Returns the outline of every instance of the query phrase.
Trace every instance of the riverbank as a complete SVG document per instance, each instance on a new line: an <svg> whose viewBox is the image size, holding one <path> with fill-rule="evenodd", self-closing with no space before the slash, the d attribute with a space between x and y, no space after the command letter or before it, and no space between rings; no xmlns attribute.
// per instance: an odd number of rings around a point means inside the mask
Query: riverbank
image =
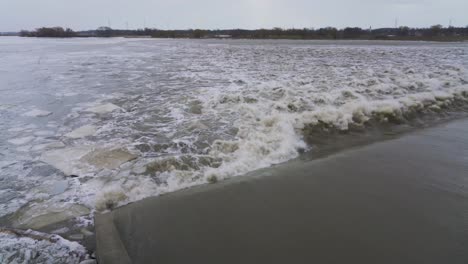
<svg viewBox="0 0 468 264"><path fill-rule="evenodd" d="M243 29L227 29L221 30L199 29L165 30L150 28L139 29L133 30L113 29L109 27L101 27L95 30L90 30L74 32L73 30L60 27L44 27L31 31L23 30L17 34L24 37L57 37L61 38L74 37L142 37L192 39L208 39L212 38L223 39L261 39L314 40L397 40L401 41L405 40L420 41L463 41L468 39L468 28L460 27L451 27L445 28L440 25L436 25L426 28L411 28L407 27L391 28L364 29L357 27L347 27L339 29L331 27L316 29L308 28L298 29L294 28L284 29L280 28L266 29L255 29L251 30Z"/></svg>
<svg viewBox="0 0 468 264"><path fill-rule="evenodd" d="M28 36L28 38L52 38L62 39L97 38L116 38L139 39L175 39L210 40L262 40L266 41L279 40L287 40L291 41L295 40L300 41L318 41L341 42L364 41L370 41L395 42L399 41L410 42L424 42L447 43L457 43L468 42L468 37L437 37L433 38L415 37L392 37L370 38L312 38L290 37L267 37L263 38L249 37L229 37L225 38L219 37L208 37L198 38L181 36L183 37L162 37L146 35L119 35L108 37L99 37L92 35L78 35L80 36L66 37L51 37L53 36L42 37ZM0 37L19 37L16 35L0 35Z"/></svg>
<svg viewBox="0 0 468 264"><path fill-rule="evenodd" d="M219 263L298 263L302 262L333 263L466 263L468 259L466 248L468 231L468 213L466 206L468 199L468 119L413 133L401 138L343 152L320 160L310 161L295 161L218 184L199 187L141 201L116 210L109 214L97 216L96 222L98 253L101 263L112 263L117 259L124 260L120 254L127 254L134 263L147 263L154 261L161 263L184 263L188 262ZM112 251L112 236L120 240L123 250Z"/></svg>

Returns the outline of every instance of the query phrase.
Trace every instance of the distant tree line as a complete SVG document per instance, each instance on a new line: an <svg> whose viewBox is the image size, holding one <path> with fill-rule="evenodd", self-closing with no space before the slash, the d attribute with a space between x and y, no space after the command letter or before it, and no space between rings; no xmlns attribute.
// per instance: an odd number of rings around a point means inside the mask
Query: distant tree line
<svg viewBox="0 0 468 264"><path fill-rule="evenodd" d="M468 40L468 27L444 27L440 25L435 25L428 28L414 28L404 27L394 28L364 29L357 27L348 27L341 29L330 27L315 29L311 28L295 29L285 29L279 28L250 30L240 29L218 30L188 29L190 30L164 30L147 28L135 30L128 30L112 29L109 27L101 27L96 30L74 32L70 29L65 30L61 27L47 28L40 28L35 31L22 31L20 36L45 37L142 37L165 38L234 38L257 39L372 39L419 40Z"/></svg>
<svg viewBox="0 0 468 264"><path fill-rule="evenodd" d="M18 32L0 32L0 36L18 36Z"/></svg>
<svg viewBox="0 0 468 264"><path fill-rule="evenodd" d="M20 36L25 37L43 37L60 38L64 38L77 37L77 34L72 29L68 28L65 29L61 27L43 27L37 29L33 31L28 31L24 30L20 31Z"/></svg>

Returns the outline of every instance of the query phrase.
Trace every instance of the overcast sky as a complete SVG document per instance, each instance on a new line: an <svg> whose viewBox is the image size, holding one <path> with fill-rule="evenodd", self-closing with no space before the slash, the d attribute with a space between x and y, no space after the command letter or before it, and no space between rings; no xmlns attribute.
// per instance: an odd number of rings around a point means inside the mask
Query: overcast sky
<svg viewBox="0 0 468 264"><path fill-rule="evenodd" d="M110 24L112 28L127 28L127 22L129 28L141 28L145 26L166 29L207 28L205 29L252 28L292 27L303 28L332 26L340 28L346 26L373 27L394 27L396 17L399 25L418 27L441 24L447 27L451 19L454 26L468 26L468 0L190 0L28 0L0 0L0 31L17 31L21 29L32 29L42 26L59 26L70 27L76 30L91 29Z"/></svg>

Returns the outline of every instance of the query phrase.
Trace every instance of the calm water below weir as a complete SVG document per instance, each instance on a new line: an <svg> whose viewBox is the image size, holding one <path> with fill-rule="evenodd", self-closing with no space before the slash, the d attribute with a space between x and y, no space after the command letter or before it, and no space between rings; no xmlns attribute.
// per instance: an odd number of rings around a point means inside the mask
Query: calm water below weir
<svg viewBox="0 0 468 264"><path fill-rule="evenodd" d="M329 136L363 134L369 131L390 131L395 127L409 127L429 124L428 120L450 118L465 113L468 105L468 43L455 43L340 41L173 40L111 39L44 39L0 37L0 216L9 227L37 229L73 218L79 226L92 224L92 214L146 198L188 187L229 178L297 158L303 153L312 153L321 147Z"/></svg>

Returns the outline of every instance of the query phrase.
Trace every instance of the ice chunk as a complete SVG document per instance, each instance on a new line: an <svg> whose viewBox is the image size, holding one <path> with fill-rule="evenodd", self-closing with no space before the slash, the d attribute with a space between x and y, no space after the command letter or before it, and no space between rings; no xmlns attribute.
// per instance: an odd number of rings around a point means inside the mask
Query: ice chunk
<svg viewBox="0 0 468 264"><path fill-rule="evenodd" d="M68 232L71 230L67 227L63 227L52 231L51 233L54 234L63 234Z"/></svg>
<svg viewBox="0 0 468 264"><path fill-rule="evenodd" d="M55 141L57 142L52 142L47 144L46 147L47 148L51 148L49 149L56 148L61 148L65 147L65 144L64 143L60 141Z"/></svg>
<svg viewBox="0 0 468 264"><path fill-rule="evenodd" d="M82 240L84 239L84 235L82 234L73 234L67 237L71 240Z"/></svg>
<svg viewBox="0 0 468 264"><path fill-rule="evenodd" d="M26 127L14 127L7 130L9 132L21 132L27 129Z"/></svg>
<svg viewBox="0 0 468 264"><path fill-rule="evenodd" d="M15 138L7 141L10 143L16 145L23 145L28 143L35 139L35 137L31 136L26 136L28 137Z"/></svg>
<svg viewBox="0 0 468 264"><path fill-rule="evenodd" d="M62 148L66 146L65 145L63 142L57 141L55 142L47 143L33 146L31 150L34 151L38 151L50 149Z"/></svg>
<svg viewBox="0 0 468 264"><path fill-rule="evenodd" d="M201 122L199 121L195 121L191 123L188 128L190 130L207 130L210 128Z"/></svg>
<svg viewBox="0 0 468 264"><path fill-rule="evenodd" d="M94 235L94 233L85 228L83 228L79 231L85 236L90 236Z"/></svg>
<svg viewBox="0 0 468 264"><path fill-rule="evenodd" d="M98 114L102 114L112 112L121 108L111 103L107 103L107 104L100 105L86 109L85 111L94 113Z"/></svg>
<svg viewBox="0 0 468 264"><path fill-rule="evenodd" d="M15 228L30 229L39 229L46 226L57 223L80 216L89 214L90 210L85 206L78 204L61 204L42 202L31 202L16 212L11 218L12 224Z"/></svg>
<svg viewBox="0 0 468 264"><path fill-rule="evenodd" d="M19 152L29 152L31 148L32 147L28 145L24 145L26 146L22 146L15 149Z"/></svg>
<svg viewBox="0 0 468 264"><path fill-rule="evenodd" d="M14 107L14 105L8 104L0 104L0 111L1 111L7 110Z"/></svg>
<svg viewBox="0 0 468 264"><path fill-rule="evenodd" d="M23 116L30 117L43 117L48 116L52 114L53 113L48 111L37 109L33 109L35 110L32 110L23 114Z"/></svg>
<svg viewBox="0 0 468 264"><path fill-rule="evenodd" d="M138 166L134 166L136 167L132 168L132 172L136 174L141 174L145 173L147 169L146 166L142 165Z"/></svg>
<svg viewBox="0 0 468 264"><path fill-rule="evenodd" d="M81 138L94 135L96 132L96 127L92 125L87 125L80 127L65 135L66 137L73 138Z"/></svg>
<svg viewBox="0 0 468 264"><path fill-rule="evenodd" d="M94 148L91 146L79 146L77 147L73 147L62 149L53 150L46 152L42 154L40 160L51 165L69 175L76 173L79 171L86 171L86 166L80 162L80 158L81 158L90 152Z"/></svg>
<svg viewBox="0 0 468 264"><path fill-rule="evenodd" d="M37 136L44 137L53 136L55 134L54 131L46 130L42 130L44 131L38 131L34 132L34 135Z"/></svg>
<svg viewBox="0 0 468 264"><path fill-rule="evenodd" d="M49 194L54 195L56 195L65 192L66 189L68 188L69 184L68 180L63 180L61 181L55 182L53 186L52 185L49 191Z"/></svg>
<svg viewBox="0 0 468 264"><path fill-rule="evenodd" d="M110 169L110 170L118 168L122 164L131 160L136 159L134 158L138 157L130 153L126 150L122 148L115 149L97 149L91 152L84 156L81 160L90 164L97 168L102 169Z"/></svg>
<svg viewBox="0 0 468 264"><path fill-rule="evenodd" d="M64 172L65 174L70 175L91 172L92 170L91 165L96 170L108 169L110 170L118 168L122 164L136 158L138 156L133 155L123 148L99 148L95 146L80 146L78 147L74 147L49 151L42 154L41 161L45 162Z"/></svg>

